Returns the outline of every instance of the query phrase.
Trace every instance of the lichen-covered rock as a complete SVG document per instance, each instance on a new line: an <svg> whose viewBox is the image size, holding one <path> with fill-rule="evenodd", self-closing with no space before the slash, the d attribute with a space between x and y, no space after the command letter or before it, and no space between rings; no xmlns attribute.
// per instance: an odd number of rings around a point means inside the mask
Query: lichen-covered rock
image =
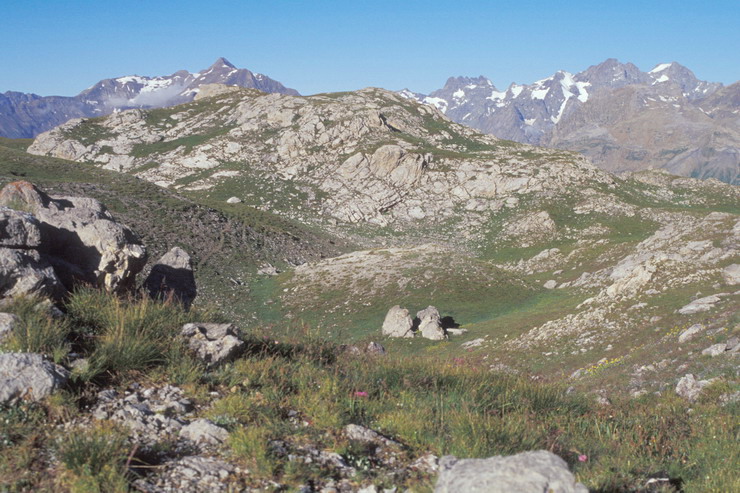
<svg viewBox="0 0 740 493"><path fill-rule="evenodd" d="M190 307L197 295L197 289L190 256L182 248L174 247L162 256L152 268L150 273L144 282L144 286L152 298L165 299L171 297L181 302L186 309Z"/></svg>
<svg viewBox="0 0 740 493"><path fill-rule="evenodd" d="M244 345L237 327L232 324L198 323L190 323L183 326L181 334L186 340L189 348L210 367L216 366L229 361L238 356Z"/></svg>
<svg viewBox="0 0 740 493"><path fill-rule="evenodd" d="M13 402L22 398L28 398L37 402L46 397L65 384L69 376L69 372L63 368L51 362L44 359L42 355L33 353L1 353L0 358L0 403Z"/></svg>
<svg viewBox="0 0 740 493"><path fill-rule="evenodd" d="M66 291L52 266L45 260L37 250L24 249L0 248L0 297L36 296L60 299Z"/></svg>
<svg viewBox="0 0 740 493"><path fill-rule="evenodd" d="M498 456L485 459L458 459L452 456L441 457L439 467L440 472L434 493L514 493L588 493L588 488L576 482L565 461L551 452L540 450L508 456Z"/></svg>
<svg viewBox="0 0 740 493"><path fill-rule="evenodd" d="M442 326L439 311L433 306L428 306L427 308L418 312L417 316L419 320L419 332L423 338L433 340L442 340L446 337L445 332Z"/></svg>
<svg viewBox="0 0 740 493"><path fill-rule="evenodd" d="M32 215L26 212L18 211L5 207L0 207L0 247L11 248L18 248L22 249L37 248L41 242L40 226L38 220Z"/></svg>
<svg viewBox="0 0 740 493"><path fill-rule="evenodd" d="M389 337L394 337L409 338L414 336L413 330L413 321L408 310L397 305L389 310L384 320L382 327L382 335Z"/></svg>
<svg viewBox="0 0 740 493"><path fill-rule="evenodd" d="M9 313L0 313L0 344L2 344L6 339L10 337L13 332L14 328L20 323L20 319L17 315Z"/></svg>

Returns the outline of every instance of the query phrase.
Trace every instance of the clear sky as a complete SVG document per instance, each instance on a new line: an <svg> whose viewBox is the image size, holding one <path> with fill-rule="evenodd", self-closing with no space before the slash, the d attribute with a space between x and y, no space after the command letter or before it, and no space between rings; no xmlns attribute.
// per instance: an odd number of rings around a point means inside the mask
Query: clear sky
<svg viewBox="0 0 740 493"><path fill-rule="evenodd" d="M740 0L698 1L671 0L611 1L511 1L426 0L364 1L212 0L208 1L172 0L3 0L0 36L0 91L13 90L48 95L74 95L101 79L126 75L166 75L181 69L195 71L208 66L221 55L237 66L265 74L304 94L355 89L370 86L428 92L442 86L449 75L486 75L501 89L511 82L530 83L562 69L577 72L611 57L632 62L645 71L659 63L676 61L690 68L700 79L730 83L740 80Z"/></svg>

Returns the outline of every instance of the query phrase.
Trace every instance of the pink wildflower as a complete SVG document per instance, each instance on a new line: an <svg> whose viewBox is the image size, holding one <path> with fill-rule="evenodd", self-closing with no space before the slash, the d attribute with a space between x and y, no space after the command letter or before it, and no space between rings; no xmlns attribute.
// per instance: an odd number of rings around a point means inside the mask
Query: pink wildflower
<svg viewBox="0 0 740 493"><path fill-rule="evenodd" d="M588 460L588 456L584 454L580 454L578 457L578 460L581 462L587 462Z"/></svg>
<svg viewBox="0 0 740 493"><path fill-rule="evenodd" d="M354 394L355 397L368 397L368 393L364 391L356 391Z"/></svg>

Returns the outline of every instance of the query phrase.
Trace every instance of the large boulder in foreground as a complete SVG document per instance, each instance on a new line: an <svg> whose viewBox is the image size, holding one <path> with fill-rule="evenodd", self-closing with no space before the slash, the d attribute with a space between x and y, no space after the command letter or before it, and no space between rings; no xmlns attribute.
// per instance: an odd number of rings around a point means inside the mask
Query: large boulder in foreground
<svg viewBox="0 0 740 493"><path fill-rule="evenodd" d="M182 303L185 308L189 308L197 295L197 289L190 256L182 248L174 247L159 259L144 282L144 287L149 293L152 298L159 299L175 298Z"/></svg>
<svg viewBox="0 0 740 493"><path fill-rule="evenodd" d="M439 466L440 472L434 493L513 493L588 493L588 489L576 481L564 460L550 452L542 450L520 453L512 456L498 456L485 459L458 459L452 456L442 457Z"/></svg>
<svg viewBox="0 0 740 493"><path fill-rule="evenodd" d="M389 310L382 325L382 335L389 337L396 337L409 338L414 336L413 329L413 321L408 310L396 305Z"/></svg>
<svg viewBox="0 0 740 493"><path fill-rule="evenodd" d="M44 359L42 355L33 353L1 353L0 358L0 403L11 403L23 398L38 401L46 397L65 384L69 376L69 372L63 368L51 362Z"/></svg>
<svg viewBox="0 0 740 493"><path fill-rule="evenodd" d="M53 267L56 274L67 289L71 289L80 282L96 285L110 292L121 292L133 287L136 274L141 271L146 261L146 251L136 235L127 227L116 222L103 205L95 199L82 197L51 197L29 182L20 181L7 184L0 192L0 205L29 212L37 219L40 232L39 254Z"/></svg>

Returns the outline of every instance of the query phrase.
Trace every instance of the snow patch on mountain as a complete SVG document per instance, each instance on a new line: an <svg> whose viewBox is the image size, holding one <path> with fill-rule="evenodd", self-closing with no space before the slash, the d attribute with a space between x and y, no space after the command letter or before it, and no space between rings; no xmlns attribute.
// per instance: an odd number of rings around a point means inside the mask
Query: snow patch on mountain
<svg viewBox="0 0 740 493"><path fill-rule="evenodd" d="M647 73L654 74L660 72L667 69L672 66L673 63L664 63L658 65L650 71Z"/></svg>

